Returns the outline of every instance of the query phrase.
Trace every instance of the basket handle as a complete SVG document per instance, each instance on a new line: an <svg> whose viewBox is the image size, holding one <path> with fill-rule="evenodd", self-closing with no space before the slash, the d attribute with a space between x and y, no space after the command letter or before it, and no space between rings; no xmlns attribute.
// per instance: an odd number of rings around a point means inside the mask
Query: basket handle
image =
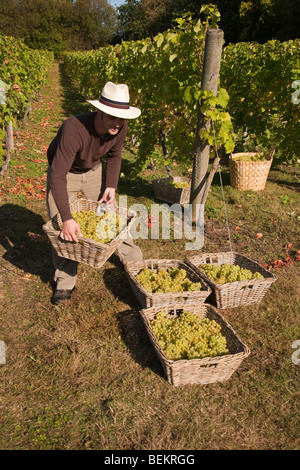
<svg viewBox="0 0 300 470"><path fill-rule="evenodd" d="M275 147L272 146L269 151L265 156L266 160L272 160L275 153Z"/></svg>

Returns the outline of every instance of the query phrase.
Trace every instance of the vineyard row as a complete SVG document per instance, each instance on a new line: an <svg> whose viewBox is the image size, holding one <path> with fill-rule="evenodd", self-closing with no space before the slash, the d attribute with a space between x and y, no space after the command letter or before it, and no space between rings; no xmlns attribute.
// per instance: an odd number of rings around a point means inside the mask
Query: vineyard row
<svg viewBox="0 0 300 470"><path fill-rule="evenodd" d="M47 73L54 59L53 53L48 51L33 50L29 48L20 40L10 37L0 35L0 61L1 65L0 74L0 158L2 158L4 151L3 147L5 143L7 154L11 148L11 130L17 123L17 121L24 118L30 105L36 97L47 76Z"/></svg>
<svg viewBox="0 0 300 470"><path fill-rule="evenodd" d="M141 107L142 113L138 120L130 123L131 132L139 139L139 163L143 166L148 165L150 156L155 157L155 149L161 132L165 135L168 151L173 160L186 161L193 158L198 100L202 99L202 110L208 118L213 120L219 148L224 148L226 154L232 151L253 150L256 146L268 150L272 145L276 148L275 159L279 161L296 161L300 154L299 142L300 128L300 109L298 101L293 99L300 74L300 39L280 43L277 39L264 44L250 43L230 44L223 48L218 97L206 96L201 91L201 73L207 28L216 27L217 17L214 11L208 11L206 22L195 21L189 16L178 19L177 28L162 33L151 39L128 42L91 51L65 53L64 60L66 71L78 82L81 92L89 99L96 99L106 81L126 82L130 88L132 104ZM210 144L214 145L214 135L209 131L202 135Z"/></svg>

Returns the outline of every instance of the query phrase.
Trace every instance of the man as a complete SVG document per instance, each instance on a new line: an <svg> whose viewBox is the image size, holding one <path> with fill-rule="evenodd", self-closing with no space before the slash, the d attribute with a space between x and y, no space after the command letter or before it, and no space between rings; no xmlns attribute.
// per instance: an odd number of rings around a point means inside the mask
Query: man
<svg viewBox="0 0 300 470"><path fill-rule="evenodd" d="M115 193L120 173L123 144L127 131L127 119L137 118L141 112L138 108L129 106L129 91L127 85L107 82L104 87L99 100L88 100L98 111L74 116L65 120L49 147L47 153L49 163L47 185L47 202L48 214L50 218L59 212L63 223L60 236L63 240L71 242L78 242L77 236L82 236L80 228L71 215L69 206L77 197L80 190L88 200L98 200L101 194L100 202L115 204ZM56 289L52 298L52 303L57 305L63 301L69 299L75 286L78 262L60 257L52 248L55 271L54 278ZM122 262L142 260L142 252L133 242L129 236L117 249ZM101 159L105 154L107 158L106 177L103 177Z"/></svg>

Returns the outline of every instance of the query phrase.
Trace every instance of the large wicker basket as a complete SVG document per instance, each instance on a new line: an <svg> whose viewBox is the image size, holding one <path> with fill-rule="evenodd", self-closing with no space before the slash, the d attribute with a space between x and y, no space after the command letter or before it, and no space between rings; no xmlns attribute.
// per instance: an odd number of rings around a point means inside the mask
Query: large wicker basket
<svg viewBox="0 0 300 470"><path fill-rule="evenodd" d="M129 230L136 217L136 213L120 208L113 207L107 207L107 210L114 211L127 220L127 225L117 237L107 244L102 244L88 238L78 237L79 243L62 240L60 237L61 218L59 213L45 224L43 225L43 229L46 233L51 243L59 256L79 262L97 268L101 267L124 240L127 236ZM99 202L88 200L83 198L79 198L69 205L72 212L76 213L85 210L95 211L100 204Z"/></svg>
<svg viewBox="0 0 300 470"><path fill-rule="evenodd" d="M238 161L237 158L241 156L245 155L245 153L237 153L231 155L229 160L230 168L230 183L232 187L236 189L241 191L248 190L256 191L260 190L264 190L268 176L272 163L272 158L261 161ZM253 156L257 155L257 151L252 153L246 153L249 155Z"/></svg>
<svg viewBox="0 0 300 470"><path fill-rule="evenodd" d="M127 275L129 283L135 296L142 307L145 308L156 306L162 306L177 302L186 303L184 302L195 303L204 303L206 299L210 294L211 290L207 283L189 266L181 260L151 259L145 260L136 262L130 262L125 265L125 271ZM201 282L203 288L199 291L192 291L160 293L148 293L137 280L136 276L141 270L146 268L157 269L167 269L172 267L175 267L186 270L188 279L194 282Z"/></svg>
<svg viewBox="0 0 300 470"><path fill-rule="evenodd" d="M240 365L243 360L250 354L250 350L241 340L229 324L213 306L203 303L199 304L171 305L163 307L155 307L141 310L141 315L151 342L162 365L168 382L175 386L181 386L189 384L208 384L227 381ZM169 360L165 355L154 334L150 323L155 317L158 312L163 311L174 316L178 316L184 310L189 311L196 315L200 315L202 319L206 317L211 320L215 320L221 327L221 333L226 337L229 353L223 356L211 357L207 357L202 359L178 360L177 361Z"/></svg>
<svg viewBox="0 0 300 470"><path fill-rule="evenodd" d="M182 188L177 188L169 184L171 181L178 182L186 182L190 183L189 178L179 177L172 177L170 178L164 178L157 180L153 180L152 183L154 191L155 197L160 200L172 204L188 204L190 200L190 187Z"/></svg>
<svg viewBox="0 0 300 470"><path fill-rule="evenodd" d="M262 300L271 285L277 278L276 276L254 261L243 255L233 252L226 252L222 253L210 253L197 255L187 258L186 263L196 271L207 283L211 287L212 292L207 302L212 304L221 309L236 307L249 304L258 303ZM198 267L202 264L207 264L207 263L220 265L226 263L238 265L243 268L248 269L253 272L259 272L264 278L250 280L238 281L231 283L221 284L217 284L206 276Z"/></svg>

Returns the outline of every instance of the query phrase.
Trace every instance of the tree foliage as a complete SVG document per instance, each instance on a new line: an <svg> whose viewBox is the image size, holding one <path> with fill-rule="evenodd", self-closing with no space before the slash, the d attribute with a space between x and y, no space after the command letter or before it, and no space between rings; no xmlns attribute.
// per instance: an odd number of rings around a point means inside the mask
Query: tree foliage
<svg viewBox="0 0 300 470"><path fill-rule="evenodd" d="M285 41L299 37L300 25L300 5L299 0L290 0L286 3L281 0L211 0L212 4L216 5L221 15L220 28L224 31L225 43L233 43L244 41L255 41L263 43L274 38ZM122 33L121 37L126 40L136 40L155 35L172 27L175 19L187 12L193 13L196 18L201 18L200 9L208 1L190 0L126 0L124 5L118 7L120 26Z"/></svg>
<svg viewBox="0 0 300 470"><path fill-rule="evenodd" d="M117 31L117 12L106 0L32 0L0 0L0 30L2 34L22 39L28 47L39 49L45 49L53 51L58 54L64 50L86 50L96 48L108 44Z"/></svg>

